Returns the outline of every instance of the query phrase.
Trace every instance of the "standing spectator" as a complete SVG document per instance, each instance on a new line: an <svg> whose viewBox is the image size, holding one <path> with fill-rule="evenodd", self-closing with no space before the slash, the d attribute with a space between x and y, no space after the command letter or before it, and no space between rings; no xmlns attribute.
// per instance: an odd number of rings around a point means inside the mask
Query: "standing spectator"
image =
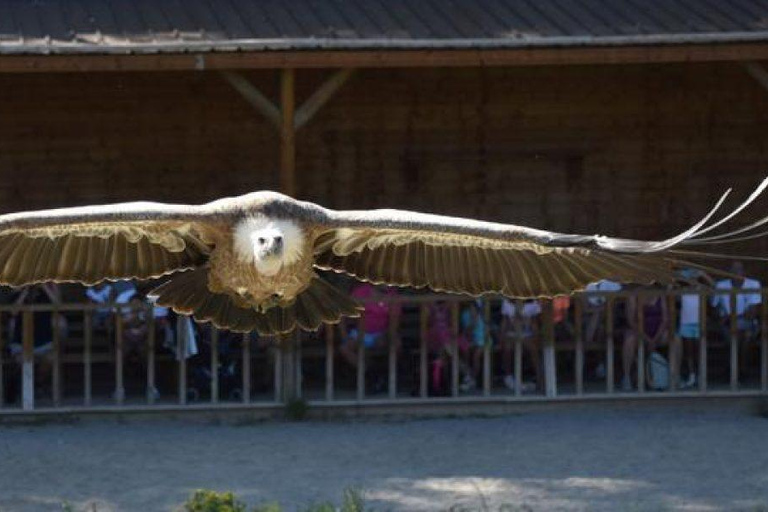
<svg viewBox="0 0 768 512"><path fill-rule="evenodd" d="M485 304L484 299L476 299L466 308L462 312L460 320L462 332L462 337L466 340L465 344L466 348L465 355L466 359L471 359L471 368L467 360L463 362L465 369L465 376L462 385L462 391L470 391L476 387L476 383L480 376L482 365L483 350L486 344L491 342L490 336L487 328L484 314Z"/></svg>
<svg viewBox="0 0 768 512"><path fill-rule="evenodd" d="M695 293L681 295L678 335L682 341L683 362L678 357L678 373L684 361L687 373L687 379L681 383L681 389L690 388L696 386L696 375L697 371L696 350L701 337L700 326L700 295ZM710 286L714 284L713 280L704 272L698 269L687 268L680 271L681 278L692 285L706 284Z"/></svg>
<svg viewBox="0 0 768 512"><path fill-rule="evenodd" d="M663 293L658 292L650 294L642 294L631 297L627 300L628 328L625 333L622 354L623 371L622 382L622 389L630 392L633 388L631 376L631 370L636 360L638 343L642 342L646 343L647 354L652 355L658 346L669 344L669 317L667 304ZM642 333L637 321L637 308L643 308L643 316ZM645 371L644 367L641 371Z"/></svg>
<svg viewBox="0 0 768 512"><path fill-rule="evenodd" d="M744 365L745 348L748 342L752 342L756 340L759 330L758 312L762 300L760 290L761 284L758 280L746 277L745 269L743 263L739 261L734 261L731 266L730 273L739 277L719 280L714 287L718 290L739 290L735 296L736 330L740 348L740 367ZM730 331L731 315L731 293L724 293L713 296L712 303L719 315L722 329L726 333ZM751 292L745 292L741 290L754 290Z"/></svg>
<svg viewBox="0 0 768 512"><path fill-rule="evenodd" d="M504 376L503 380L506 387L511 390L515 391L515 377L512 370L512 347L515 340L520 336L520 341L529 354L536 378L536 385L524 383L522 391L527 391L541 384L542 380L539 347L540 332L539 319L542 310L540 303L536 300L527 300L518 308L519 301L514 302L504 298L501 309L502 317L501 331L502 345L502 361Z"/></svg>

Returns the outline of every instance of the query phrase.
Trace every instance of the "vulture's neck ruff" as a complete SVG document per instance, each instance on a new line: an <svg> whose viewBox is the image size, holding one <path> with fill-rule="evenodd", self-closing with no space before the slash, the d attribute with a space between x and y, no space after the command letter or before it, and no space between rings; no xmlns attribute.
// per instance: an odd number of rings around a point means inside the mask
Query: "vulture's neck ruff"
<svg viewBox="0 0 768 512"><path fill-rule="evenodd" d="M305 246L304 234L301 228L291 220L274 218L261 215L247 218L236 224L233 234L233 245L237 258L246 263L253 264L261 275L274 276L283 268L291 265L301 259Z"/></svg>

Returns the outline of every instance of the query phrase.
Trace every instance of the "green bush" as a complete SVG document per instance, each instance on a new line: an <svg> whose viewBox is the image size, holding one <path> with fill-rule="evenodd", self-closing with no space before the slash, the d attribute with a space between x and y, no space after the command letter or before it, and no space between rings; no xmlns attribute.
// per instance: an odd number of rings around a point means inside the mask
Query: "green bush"
<svg viewBox="0 0 768 512"><path fill-rule="evenodd" d="M246 512L246 505L235 498L233 492L219 492L208 490L196 490L192 496L184 505L185 512ZM279 512L279 508L274 511Z"/></svg>

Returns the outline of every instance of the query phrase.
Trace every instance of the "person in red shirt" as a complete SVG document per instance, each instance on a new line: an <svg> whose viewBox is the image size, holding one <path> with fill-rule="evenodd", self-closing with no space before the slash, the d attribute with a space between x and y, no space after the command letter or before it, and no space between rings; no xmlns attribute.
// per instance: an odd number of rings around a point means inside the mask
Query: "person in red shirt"
<svg viewBox="0 0 768 512"><path fill-rule="evenodd" d="M401 308L397 298L397 290L392 287L376 287L368 283L359 283L353 289L350 295L365 307L362 317L364 328L362 339L366 350L375 349L382 349L388 346L390 327L390 322L393 322L392 337L391 343L395 343L398 353L400 348L399 329L399 323ZM342 342L340 348L340 353L349 364L355 367L357 366L357 351L360 338L357 320L351 319L342 323Z"/></svg>

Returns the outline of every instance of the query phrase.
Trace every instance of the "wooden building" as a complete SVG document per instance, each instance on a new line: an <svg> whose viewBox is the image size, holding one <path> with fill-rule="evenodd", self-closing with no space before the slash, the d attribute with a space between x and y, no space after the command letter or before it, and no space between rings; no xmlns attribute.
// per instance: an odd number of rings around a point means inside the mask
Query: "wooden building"
<svg viewBox="0 0 768 512"><path fill-rule="evenodd" d="M768 171L768 73L759 62L768 57L768 4L747 0L654 0L638 5L630 1L576 0L376 1L185 0L30 1L0 0L0 211L142 199L195 203L261 189L277 189L336 208L398 207L464 215L562 230L653 237L667 236L697 220L728 185L745 195Z"/></svg>

